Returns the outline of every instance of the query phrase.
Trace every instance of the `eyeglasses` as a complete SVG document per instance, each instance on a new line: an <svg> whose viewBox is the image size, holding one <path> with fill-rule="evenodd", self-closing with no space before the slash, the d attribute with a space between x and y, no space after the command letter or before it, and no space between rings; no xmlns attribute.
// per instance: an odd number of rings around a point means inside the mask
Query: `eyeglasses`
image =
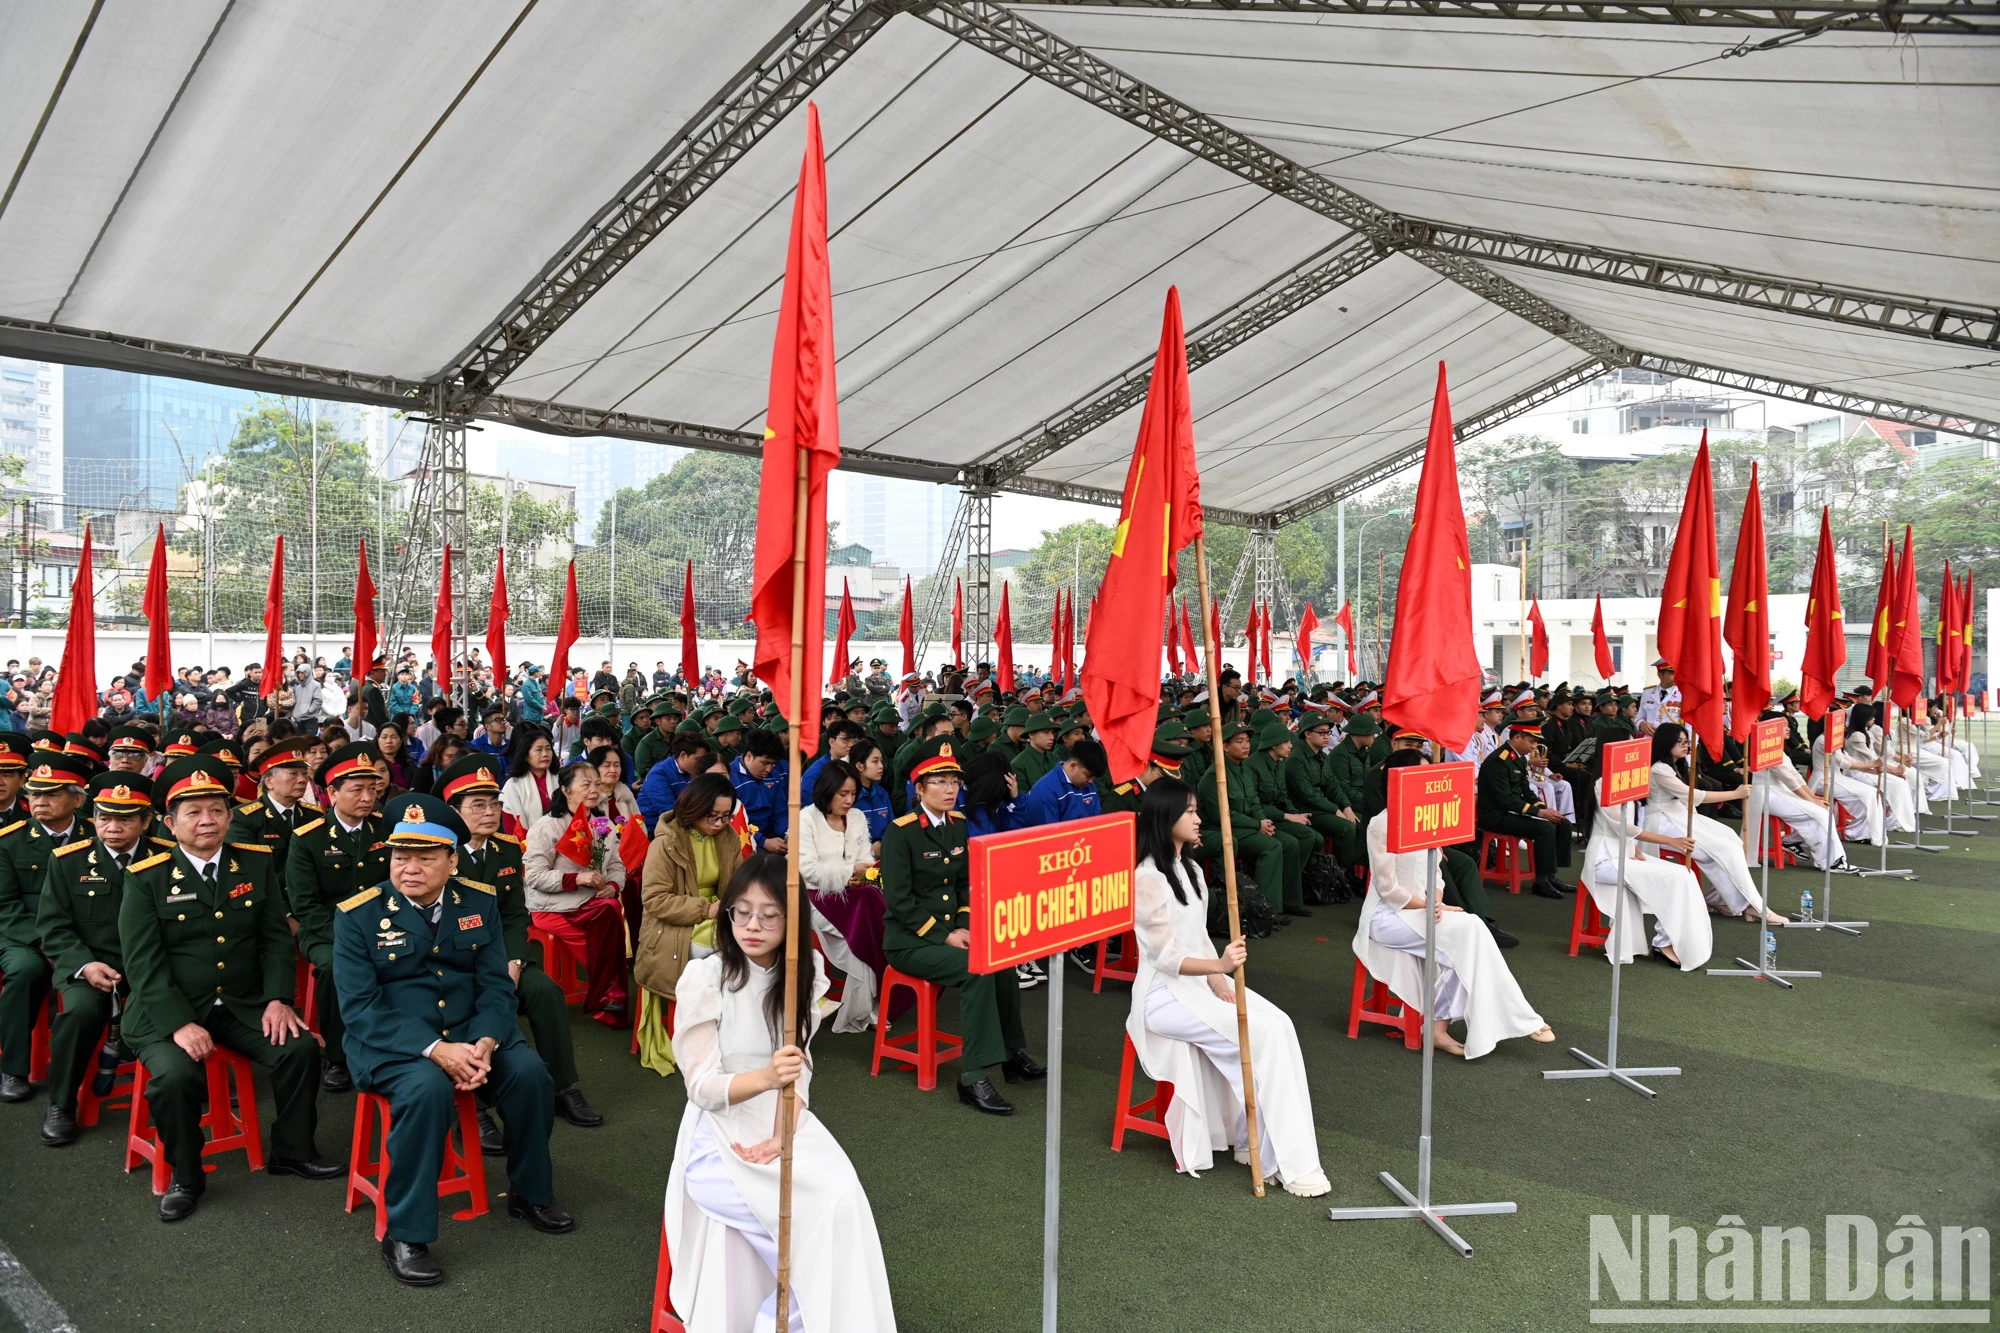
<svg viewBox="0 0 2000 1333"><path fill-rule="evenodd" d="M735 925L745 927L755 924L766 929L774 928L785 921L784 913L780 911L755 912L743 907L731 908L729 915L731 920Z"/></svg>

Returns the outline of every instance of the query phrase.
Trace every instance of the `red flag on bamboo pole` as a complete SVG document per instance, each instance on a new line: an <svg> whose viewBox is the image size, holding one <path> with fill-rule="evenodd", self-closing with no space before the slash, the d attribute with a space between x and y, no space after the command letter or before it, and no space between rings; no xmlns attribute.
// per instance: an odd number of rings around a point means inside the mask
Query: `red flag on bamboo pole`
<svg viewBox="0 0 2000 1333"><path fill-rule="evenodd" d="M148 699L159 701L170 691L174 678L171 662L170 616L168 594L166 541L163 522L158 525L144 596L143 610L148 622L148 641L143 688Z"/></svg>
<svg viewBox="0 0 2000 1333"><path fill-rule="evenodd" d="M844 575L842 596L837 615L835 648L829 668L828 685L836 684L847 672L851 637L858 626L848 581Z"/></svg>
<svg viewBox="0 0 2000 1333"><path fill-rule="evenodd" d="M1473 641L1470 552L1459 487L1445 367L1441 361L1412 525L1399 580L1395 619L1382 695L1382 718L1393 726L1415 728L1449 749L1463 751L1477 726L1482 674Z"/></svg>
<svg viewBox="0 0 2000 1333"><path fill-rule="evenodd" d="M1934 638L1934 689L1941 694L1951 694L1955 691L1954 679L1956 663L1957 625L1957 583L1948 558L1944 562Z"/></svg>
<svg viewBox="0 0 2000 1333"><path fill-rule="evenodd" d="M1010 584L1003 581L1001 605L995 622L995 648L996 684L1000 694L1009 694L1015 690L1010 599Z"/></svg>
<svg viewBox="0 0 2000 1333"><path fill-rule="evenodd" d="M267 588L267 596L263 622L267 633L259 695L265 697L275 692L281 682L284 659L282 643L283 631L283 579L284 539L281 533L276 539L272 570Z"/></svg>
<svg viewBox="0 0 2000 1333"><path fill-rule="evenodd" d="M1549 658L1549 639L1546 624L1539 607L1539 599L1535 598L1531 605L1529 620L1531 635L1529 661L1529 669L1532 677L1541 678L1546 674Z"/></svg>
<svg viewBox="0 0 2000 1333"><path fill-rule="evenodd" d="M369 569L365 537L359 542L359 567L353 611L355 622L355 637L352 672L359 679L367 679L374 660L378 637L375 603L377 591Z"/></svg>
<svg viewBox="0 0 2000 1333"><path fill-rule="evenodd" d="M96 685L94 606L94 562L91 529L86 522L77 573L74 580L62 659L53 698L49 725L52 730L66 734L80 730L85 722L99 713ZM266 692L273 688L270 654L267 650Z"/></svg>
<svg viewBox="0 0 2000 1333"><path fill-rule="evenodd" d="M1076 649L1076 593L1073 588L1065 606L1064 621L1064 661L1065 665L1064 684L1065 693L1076 688L1078 672Z"/></svg>
<svg viewBox="0 0 2000 1333"><path fill-rule="evenodd" d="M1309 600L1300 619L1296 641L1301 673L1305 674L1311 671L1313 658L1310 637L1319 624L1313 605Z"/></svg>
<svg viewBox="0 0 2000 1333"><path fill-rule="evenodd" d="M560 713L562 691L568 688L570 652L579 635L578 600L574 557L567 566L564 601L549 671L549 688L545 703L545 712L552 716Z"/></svg>
<svg viewBox="0 0 2000 1333"><path fill-rule="evenodd" d="M1263 603L1260 625L1260 639L1263 671L1267 682L1275 683L1273 644L1273 626L1271 605L1268 599Z"/></svg>
<svg viewBox="0 0 2000 1333"><path fill-rule="evenodd" d="M1358 677L1358 658L1351 601L1344 601L1333 622L1342 632L1345 643L1347 668L1346 677L1350 681Z"/></svg>
<svg viewBox="0 0 2000 1333"><path fill-rule="evenodd" d="M452 578L451 574L452 550L448 542L443 549L439 588L434 609L434 622L431 647L440 689L450 690L453 678L452 647L453 634L452 617Z"/></svg>
<svg viewBox="0 0 2000 1333"><path fill-rule="evenodd" d="M799 731L801 752L813 755L819 742L823 603L825 581L827 477L840 460L824 157L817 108L808 104L806 146L795 198L772 369L760 490L752 604L757 633L753 669L773 689L773 697ZM791 653L795 618L809 614L813 631L804 635L799 680L794 684ZM802 586L794 574L795 542L804 540ZM796 687L800 705L793 711L788 703Z"/></svg>
<svg viewBox="0 0 2000 1333"><path fill-rule="evenodd" d="M1177 677L1182 673L1182 663L1177 609L1174 603L1170 601L1167 606L1165 633L1165 646L1167 665L1170 674Z"/></svg>
<svg viewBox="0 0 2000 1333"><path fill-rule="evenodd" d="M1895 592L1890 615L1888 649L1891 666L1890 695L1896 707L1908 711L1923 688L1924 670L1914 559L1912 528L1906 524L1904 547L1896 572Z"/></svg>
<svg viewBox="0 0 2000 1333"><path fill-rule="evenodd" d="M1969 690L1972 673L1974 624L1976 617L1976 604L1974 598L1973 573L1969 568L1964 577L1959 603L1961 613L1959 619L1960 641L1957 647L1958 659L1956 673L1958 685L1961 691Z"/></svg>
<svg viewBox="0 0 2000 1333"><path fill-rule="evenodd" d="M696 688L701 678L699 654L697 609L695 595L693 562L691 558L686 561L683 596L680 612L681 648L681 670L684 681L690 689Z"/></svg>
<svg viewBox="0 0 2000 1333"><path fill-rule="evenodd" d="M1256 601L1254 597L1250 604L1244 632L1246 643L1247 670L1245 680L1246 687L1253 688L1257 684L1259 667L1258 638L1258 618Z"/></svg>
<svg viewBox="0 0 2000 1333"><path fill-rule="evenodd" d="M1191 626L1191 618L1184 597L1180 602L1180 629L1182 648L1182 657L1187 673L1194 674L1199 671L1196 642Z"/></svg>
<svg viewBox="0 0 2000 1333"><path fill-rule="evenodd" d="M506 586L505 551L503 546L497 551L494 583L490 603L485 643L493 668L495 689L504 689L507 678L508 660L506 629L511 610Z"/></svg>
<svg viewBox="0 0 2000 1333"><path fill-rule="evenodd" d="M1742 745L1771 698L1767 560L1757 464L1753 461L1732 569L1731 585L1722 634L1732 653L1732 702L1729 724L1730 735Z"/></svg>
<svg viewBox="0 0 2000 1333"><path fill-rule="evenodd" d="M1082 684L1087 710L1107 751L1112 782L1125 782L1138 775L1150 760L1160 693L1158 641L1163 607L1170 645L1174 631L1172 597L1179 553L1202 533L1202 521L1181 304L1177 288L1169 288L1145 405L1124 489L1111 557L1088 623Z"/></svg>
<svg viewBox="0 0 2000 1333"><path fill-rule="evenodd" d="M901 670L898 687L899 695L906 691L906 677L917 670L913 610L913 583L907 574L905 592L899 620L899 639L903 649Z"/></svg>
<svg viewBox="0 0 2000 1333"><path fill-rule="evenodd" d="M1602 607L1602 600L1600 594L1595 600L1591 626L1593 639L1594 663L1598 675L1602 681L1609 681L1615 672L1616 664L1607 636Z"/></svg>
<svg viewBox="0 0 2000 1333"><path fill-rule="evenodd" d="M1889 683L1890 626L1896 587L1896 558L1885 524L1882 541L1881 568L1876 602L1871 623L1869 650L1863 671L1879 697L1886 697Z"/></svg>
<svg viewBox="0 0 2000 1333"><path fill-rule="evenodd" d="M1820 538L1813 571L1807 611L1807 641L1802 665L1801 708L1809 718L1821 718L1836 699L1836 674L1846 660L1846 642L1833 540L1830 527L1830 509L1823 506Z"/></svg>
<svg viewBox="0 0 2000 1333"><path fill-rule="evenodd" d="M1699 736L1713 759L1721 759L1724 728L1721 650L1721 585L1717 552L1710 458L1705 430L1692 470L1661 594L1658 635L1659 653L1674 670L1682 699L1682 718Z"/></svg>
<svg viewBox="0 0 2000 1333"><path fill-rule="evenodd" d="M964 610L963 601L963 579L958 577L955 581L954 602L952 612L952 641L951 645L954 669L964 670L965 665L963 643Z"/></svg>

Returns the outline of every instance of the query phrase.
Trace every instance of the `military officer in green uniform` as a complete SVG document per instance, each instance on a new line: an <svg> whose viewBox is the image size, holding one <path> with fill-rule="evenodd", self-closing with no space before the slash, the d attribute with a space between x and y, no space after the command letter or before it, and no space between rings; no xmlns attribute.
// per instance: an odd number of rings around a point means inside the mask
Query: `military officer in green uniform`
<svg viewBox="0 0 2000 1333"><path fill-rule="evenodd" d="M605 1121L581 1092L567 1005L562 987L546 974L537 947L529 943L530 911L526 905L521 840L501 832L499 768L491 756L474 752L459 759L439 775L439 794L453 809L465 830L458 845L459 877L478 885L491 886L497 900L509 973L516 993L518 1012L527 1019L534 1042L555 1084L555 1111L572 1124L586 1128L600 1127ZM504 1153L504 1138L483 1105L478 1117L483 1151L495 1157Z"/></svg>
<svg viewBox="0 0 2000 1333"><path fill-rule="evenodd" d="M28 772L32 746L31 738L20 732L0 732L0 829L32 817L31 813L22 797L23 786Z"/></svg>
<svg viewBox="0 0 2000 1333"><path fill-rule="evenodd" d="M1228 788L1230 829L1236 854L1251 864L1253 878L1274 912L1281 910L1284 901L1287 846L1276 834L1275 825L1262 814L1246 767L1253 745L1251 729L1238 721L1223 726L1224 761L1220 771ZM1196 784L1197 804L1203 825L1199 854L1205 858L1218 858L1222 853L1222 818L1217 769L1209 768ZM1219 883L1223 872L1219 864L1209 878Z"/></svg>
<svg viewBox="0 0 2000 1333"><path fill-rule="evenodd" d="M1024 729L1031 716L1027 708L1019 703L1008 707L1001 717L1001 734L995 737L989 745L989 750L1002 755L1011 764L1025 746Z"/></svg>
<svg viewBox="0 0 2000 1333"><path fill-rule="evenodd" d="M1557 879L1557 870L1570 864L1570 840L1568 823L1538 799L1529 780L1527 762L1512 732L1479 766L1477 784L1477 822L1480 830L1528 840L1533 847L1534 881L1531 890L1538 896L1560 899L1565 889ZM1532 724L1518 723L1523 735L1539 734Z"/></svg>
<svg viewBox="0 0 2000 1333"><path fill-rule="evenodd" d="M994 1089L986 1070L999 1064L1008 1082L1044 1079L1047 1070L1027 1052L1015 970L1007 967L988 975L969 971L970 929L968 837L964 816L955 809L962 772L950 737L927 741L909 776L917 795L916 808L891 822L883 836L880 870L887 910L884 943L889 962L899 971L959 989L963 1041L958 1098L986 1114L1009 1115L1015 1108Z"/></svg>
<svg viewBox="0 0 2000 1333"><path fill-rule="evenodd" d="M427 1248L437 1237L437 1180L455 1113L455 1092L488 1088L503 1117L508 1176L508 1214L550 1234L572 1231L575 1221L553 1202L549 1145L554 1091L546 1065L520 1034L501 911L492 889L459 876L457 850L464 827L446 804L434 796L405 793L390 799L385 840L391 850L387 882L360 890L338 903L334 931L334 971L347 1027L349 1058L360 1087L385 1097L390 1108L383 1258L396 1281L413 1286L436 1285L445 1274Z"/></svg>
<svg viewBox="0 0 2000 1333"><path fill-rule="evenodd" d="M711 733L713 745L718 756L726 763L732 762L743 750L745 727L739 716L725 713Z"/></svg>
<svg viewBox="0 0 2000 1333"><path fill-rule="evenodd" d="M1325 713L1309 713L1302 717L1297 733L1304 745L1295 746L1285 762L1285 781L1292 808L1307 815L1312 830L1331 841L1333 855L1343 870L1350 870L1359 862L1365 837L1359 817L1332 776L1331 720Z"/></svg>
<svg viewBox="0 0 2000 1333"><path fill-rule="evenodd" d="M153 738L145 727L134 725L117 727L109 735L107 766L112 770L134 773L142 772L154 749Z"/></svg>
<svg viewBox="0 0 2000 1333"><path fill-rule="evenodd" d="M117 925L127 866L153 853L145 838L152 821L152 785L143 775L113 770L95 777L89 786L95 838L75 840L57 848L45 874L37 917L42 950L52 965L62 1008L52 1021L49 1104L40 1133L44 1144L63 1147L78 1137L77 1102L82 1080L89 1075L121 995L129 994Z"/></svg>
<svg viewBox="0 0 2000 1333"><path fill-rule="evenodd" d="M1058 762L1054 752L1059 719L1048 713L1033 713L1023 727L1024 746L1011 762L1021 793L1027 793L1044 776L1055 768Z"/></svg>
<svg viewBox="0 0 2000 1333"><path fill-rule="evenodd" d="M1294 741L1293 732L1274 717L1267 717L1253 733L1253 753L1244 766L1257 808L1272 827L1272 834L1284 843L1284 897L1281 909L1290 916L1307 917L1313 915L1304 900L1303 877L1306 860L1321 847L1321 836L1312 829L1309 816L1294 807L1288 794L1285 770ZM1232 783L1231 793L1232 805L1238 796Z"/></svg>
<svg viewBox="0 0 2000 1333"><path fill-rule="evenodd" d="M283 877L292 915L297 919L299 946L315 969L318 1030L326 1048L322 1085L328 1092L344 1092L353 1087L343 1051L344 1020L331 967L336 904L362 889L382 882L387 876L388 854L376 808L385 765L373 742L354 742L336 749L321 765L316 780L329 792L331 808L323 819L312 820L293 830Z"/></svg>
<svg viewBox="0 0 2000 1333"><path fill-rule="evenodd" d="M1113 784L1104 778L1097 781L1100 809L1103 813L1126 812L1136 813L1144 791L1163 776L1177 776L1190 751L1185 741L1185 730L1175 721L1156 728L1147 764L1140 774L1130 781Z"/></svg>
<svg viewBox="0 0 2000 1333"><path fill-rule="evenodd" d="M306 755L312 741L304 737L292 737L277 742L260 754L254 766L260 789L259 798L236 806L229 834L230 841L262 842L272 850L276 867L287 868L291 835L297 829L325 816L323 808L306 798L310 777Z"/></svg>
<svg viewBox="0 0 2000 1333"><path fill-rule="evenodd" d="M1195 787L1213 765L1213 716L1206 703L1187 707L1181 714L1181 721L1187 732L1186 742L1191 749L1177 776L1191 787Z"/></svg>
<svg viewBox="0 0 2000 1333"><path fill-rule="evenodd" d="M0 827L0 975L6 982L0 989L0 1101L19 1102L33 1095L29 1080L33 1029L50 992L51 968L43 950L38 919L45 870L58 848L94 837L91 822L78 814L93 767L85 757L44 751L36 755L26 783L31 816Z"/></svg>
<svg viewBox="0 0 2000 1333"><path fill-rule="evenodd" d="M634 786L643 779L654 763L671 756L673 735L683 720L682 711L663 696L656 699L650 727L633 748Z"/></svg>
<svg viewBox="0 0 2000 1333"><path fill-rule="evenodd" d="M231 806L227 769L209 756L189 756L168 765L156 779L154 799L177 846L132 863L127 872L118 925L131 997L121 1030L147 1069L149 1109L173 1177L158 1207L163 1222L179 1221L194 1212L204 1188L201 1117L207 1085L202 1063L218 1044L246 1056L268 1072L278 1108L266 1168L270 1174L329 1180L345 1174L345 1164L319 1156L314 1143L319 1049L293 1006L296 953L270 852L260 843L226 843Z"/></svg>
<svg viewBox="0 0 2000 1333"><path fill-rule="evenodd" d="M1365 808L1364 785L1371 770L1379 768L1381 762L1373 757L1381 729L1378 721L1371 713L1361 712L1354 715L1344 728L1340 744L1331 747L1326 770L1329 779L1346 797L1349 806L1361 816L1363 828L1372 814Z"/></svg>

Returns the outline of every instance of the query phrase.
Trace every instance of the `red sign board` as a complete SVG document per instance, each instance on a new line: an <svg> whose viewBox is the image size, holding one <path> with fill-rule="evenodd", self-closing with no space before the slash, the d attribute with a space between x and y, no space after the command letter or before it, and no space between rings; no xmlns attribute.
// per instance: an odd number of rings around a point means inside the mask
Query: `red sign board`
<svg viewBox="0 0 2000 1333"><path fill-rule="evenodd" d="M1989 692L1985 690L1978 692L1977 700L1978 710L1982 713L1989 711Z"/></svg>
<svg viewBox="0 0 2000 1333"><path fill-rule="evenodd" d="M1388 806L1387 849L1392 853L1405 853L1469 842L1475 833L1475 766L1467 761L1447 764L1410 766L1388 770Z"/></svg>
<svg viewBox="0 0 2000 1333"><path fill-rule="evenodd" d="M1649 799L1652 739L1641 737L1628 740L1606 742L1600 745L1602 768L1599 801L1601 806L1612 807Z"/></svg>
<svg viewBox="0 0 2000 1333"><path fill-rule="evenodd" d="M1750 772L1759 772L1774 768L1785 759L1784 749L1787 721L1781 717L1758 721L1753 725L1749 739L1748 766Z"/></svg>
<svg viewBox="0 0 2000 1333"><path fill-rule="evenodd" d="M1928 700L1920 693L1915 697L1909 714L1912 725L1920 727L1929 726Z"/></svg>
<svg viewBox="0 0 2000 1333"><path fill-rule="evenodd" d="M1846 715L1843 709L1830 708L1824 716L1823 748L1829 756L1841 749L1844 744Z"/></svg>
<svg viewBox="0 0 2000 1333"><path fill-rule="evenodd" d="M1133 929L1132 882L1135 864L1135 817L1128 811L970 839L970 972L992 973Z"/></svg>

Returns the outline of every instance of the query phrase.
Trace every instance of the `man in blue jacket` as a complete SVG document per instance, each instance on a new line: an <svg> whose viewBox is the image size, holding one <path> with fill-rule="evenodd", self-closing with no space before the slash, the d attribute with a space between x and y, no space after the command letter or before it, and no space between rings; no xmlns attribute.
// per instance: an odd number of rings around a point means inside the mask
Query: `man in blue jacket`
<svg viewBox="0 0 2000 1333"><path fill-rule="evenodd" d="M789 815L784 758L785 745L776 734L760 727L748 731L743 751L729 766L729 777L745 810L747 820L756 828L757 850L786 853Z"/></svg>
<svg viewBox="0 0 2000 1333"><path fill-rule="evenodd" d="M674 737L670 758L653 764L639 788L636 799L644 825L650 835L656 831L661 818L675 806L681 792L694 776L707 770L713 760L713 752L706 737L682 732Z"/></svg>
<svg viewBox="0 0 2000 1333"><path fill-rule="evenodd" d="M1017 810L1018 827L1037 826L1093 817L1102 812L1095 781L1108 771L1108 760L1103 745L1093 739L1080 739L1071 744L1068 755L1038 781L1020 801Z"/></svg>

